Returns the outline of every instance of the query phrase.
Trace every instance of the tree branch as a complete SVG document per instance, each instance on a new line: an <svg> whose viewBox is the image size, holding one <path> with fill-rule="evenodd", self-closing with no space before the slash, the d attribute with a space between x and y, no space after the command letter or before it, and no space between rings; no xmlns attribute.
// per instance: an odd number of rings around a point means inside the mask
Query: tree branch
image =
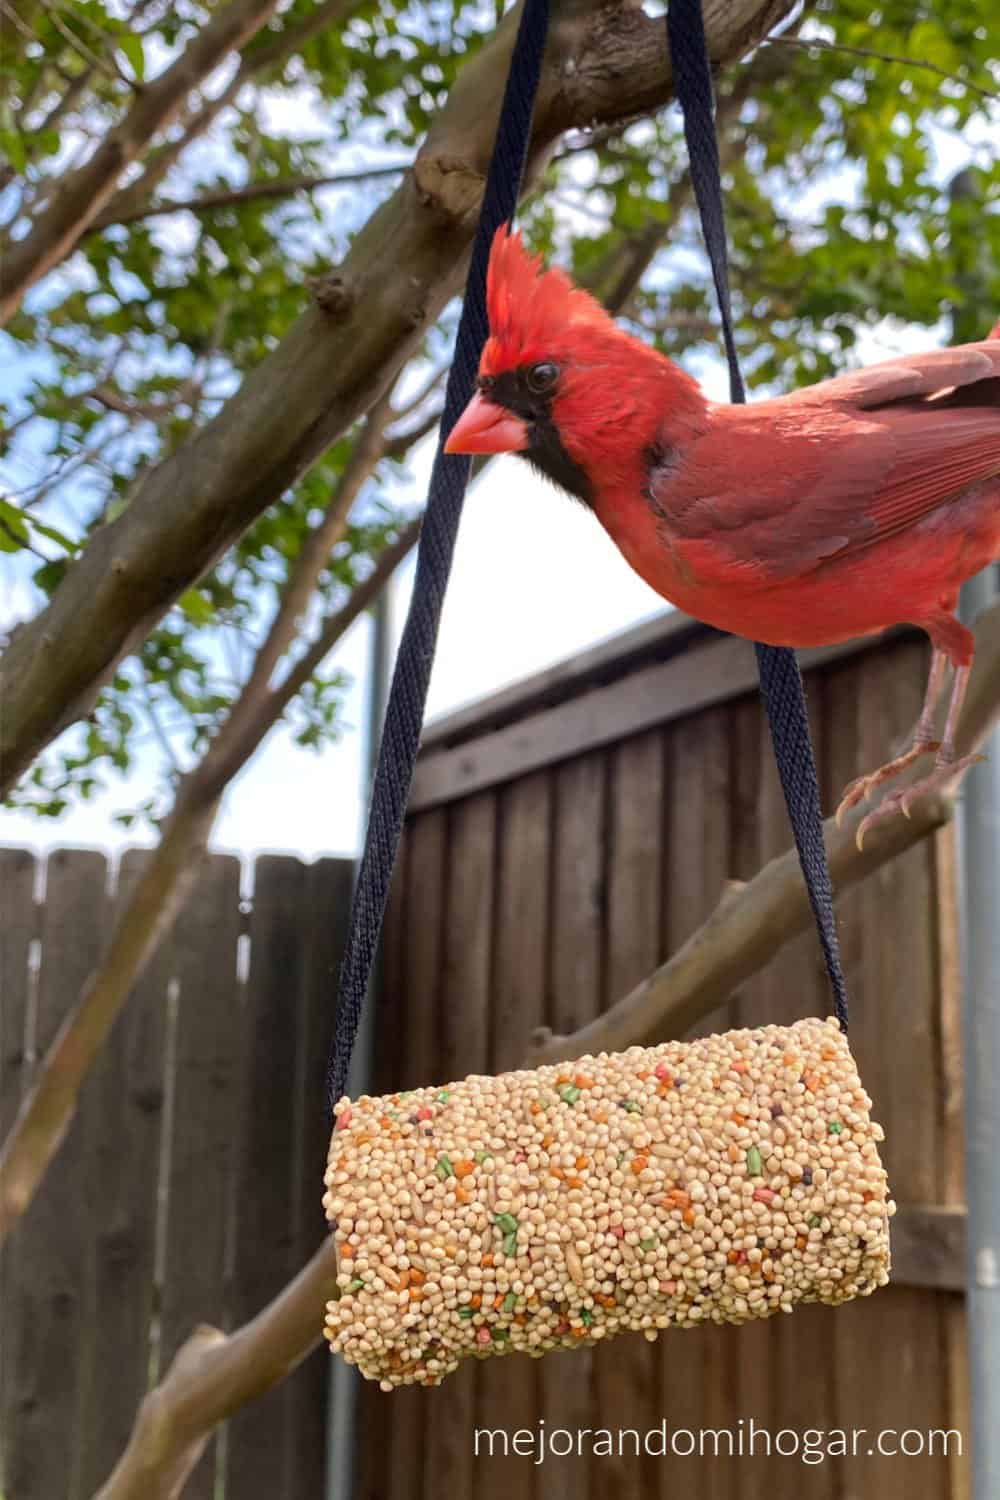
<svg viewBox="0 0 1000 1500"><path fill-rule="evenodd" d="M929 71L946 81L968 90L989 101L996 101L1000 96L997 90L990 90L960 75L953 74L929 60L884 52L878 50L815 38L782 35L768 40L767 47L794 47L808 51L826 51Z"/></svg>
<svg viewBox="0 0 1000 1500"><path fill-rule="evenodd" d="M355 171L344 171L323 175L306 175L247 183L241 187L215 191L187 199L167 199L156 202L141 202L113 213L110 209L90 226L90 232L96 232L112 224L123 225L147 219L185 211L198 215L215 209L257 201L276 200L328 186L358 183L402 175L407 169L406 165L374 167Z"/></svg>
<svg viewBox="0 0 1000 1500"><path fill-rule="evenodd" d="M728 888L713 914L666 963L600 1016L570 1036L557 1036L546 1030L537 1032L525 1066L529 1067L681 1036L760 970L784 944L807 929L813 917L794 848L765 866L749 883ZM825 823L827 853L835 892L839 894L943 826L952 816L954 799L942 794L920 799L908 819L902 816L874 825L859 852L854 837L867 808L859 807L839 830L832 818ZM980 618L976 628L977 656L958 739L959 754L966 754L981 746L1000 717L1000 605L995 605Z"/></svg>
<svg viewBox="0 0 1000 1500"><path fill-rule="evenodd" d="M109 133L83 165L63 177L24 237L11 243L0 265L0 327L14 315L29 288L72 250L78 238L109 199L123 170L138 157L154 134L174 118L190 91L233 50L239 48L265 23L276 8L278 0L232 0L198 32L183 54L154 81L145 86L131 109Z"/></svg>
<svg viewBox="0 0 1000 1500"><path fill-rule="evenodd" d="M162 1382L144 1398L126 1450L94 1500L176 1500L214 1428L248 1402L259 1397L290 1373L320 1340L325 1304L336 1292L337 1261L332 1235L293 1281L251 1321L229 1335L202 1324L181 1347Z"/></svg>
<svg viewBox="0 0 1000 1500"><path fill-rule="evenodd" d="M0 793L11 786L43 746L68 724L89 712L100 686L178 597L387 387L459 284L473 233L518 15L516 8L505 17L496 34L466 66L403 183L369 220L317 306L311 307L196 438L151 471L125 513L96 532L43 611L20 631L1 664L4 713L0 734ZM638 5L605 5L593 0L557 0L534 121L529 182L561 135L574 127L608 122L654 109L669 97L671 78L661 20L647 17ZM794 0L706 0L705 17L711 55L718 63L740 57L792 8Z"/></svg>
<svg viewBox="0 0 1000 1500"><path fill-rule="evenodd" d="M271 40L253 47L243 55L235 75L223 91L213 99L204 100L186 123L177 139L164 145L154 152L141 175L132 183L117 192L89 227L95 231L116 223L127 223L146 216L146 211L157 213L162 210L151 208L151 196L189 145L206 131L221 112L233 102L244 87L255 77L262 76L302 49L312 38L347 15L357 5L357 0L326 0L319 4L299 23L288 25Z"/></svg>
<svg viewBox="0 0 1000 1500"><path fill-rule="evenodd" d="M134 82L118 69L116 65L95 52L64 23L55 4L50 0L38 0L53 26L59 33L67 44L88 67L101 72L115 84L123 83L133 91L136 87Z"/></svg>

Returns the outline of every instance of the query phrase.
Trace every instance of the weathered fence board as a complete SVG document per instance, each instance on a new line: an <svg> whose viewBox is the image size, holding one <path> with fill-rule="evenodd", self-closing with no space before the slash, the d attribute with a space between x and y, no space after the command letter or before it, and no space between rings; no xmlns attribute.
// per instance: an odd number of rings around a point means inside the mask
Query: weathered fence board
<svg viewBox="0 0 1000 1500"><path fill-rule="evenodd" d="M394 1412L371 1385L358 1379L358 1413L364 1440L356 1445L355 1500L379 1500L389 1492L410 1495L415 1471L418 1494L423 1458L420 1402L426 1392L412 1388L399 1391L400 1405ZM372 1065L372 1092L392 1093L406 1066L413 1018L399 1003L404 993L403 944L405 935L410 855L409 840L404 837L397 858L391 887L381 954L381 971ZM399 1472L393 1473L394 1461Z"/></svg>
<svg viewBox="0 0 1000 1500"><path fill-rule="evenodd" d="M4 1137L19 1108L27 1069L26 1057L30 983L29 954L38 915L34 900L35 862L29 851L3 848L0 852L0 1136ZM15 1349L19 1342L18 1317L14 1314L16 1245L6 1254L0 1256L0 1430L9 1431L14 1414Z"/></svg>
<svg viewBox="0 0 1000 1500"><path fill-rule="evenodd" d="M174 1049L176 1061L172 1103L174 1127L170 1146L164 1283L161 1320L161 1364L168 1364L197 1323L227 1323L226 1266L243 1089L245 1019L237 978L240 866L236 858L220 856L202 863L188 904L177 922L173 938L178 996ZM211 1439L185 1488L189 1500L215 1500L218 1438Z"/></svg>
<svg viewBox="0 0 1000 1500"><path fill-rule="evenodd" d="M607 771L602 755L589 754L559 767L554 773L553 896L550 948L550 1025L557 1031L570 1031L598 1014L603 1006L605 883L604 852L606 847ZM541 1412L549 1428L575 1428L589 1423L595 1354L591 1347L577 1351L561 1351L548 1356L540 1366L542 1395ZM598 1500L591 1486L591 1465L572 1453L544 1472L545 1490L551 1500Z"/></svg>
<svg viewBox="0 0 1000 1500"><path fill-rule="evenodd" d="M155 1289L154 1275L160 1147L165 1083L165 1042L171 951L164 945L153 959L95 1063L93 1132L87 1147L86 1198L89 1236L86 1316L94 1331L87 1347L79 1422L81 1445L78 1492L82 1500L94 1493L109 1473L125 1445L149 1376ZM114 911L121 911L150 855L142 850L125 854L119 873Z"/></svg>
<svg viewBox="0 0 1000 1500"><path fill-rule="evenodd" d="M470 798L449 812L449 875L446 892L449 919L444 931L438 1075L442 1081L484 1071L488 1065L489 992L495 853L495 800L492 793ZM475 1362L466 1362L452 1378L453 1392L446 1407L436 1410L428 1432L425 1459L425 1488L428 1496L436 1490L446 1494L471 1494L474 1455L468 1438L476 1422L478 1371Z"/></svg>
<svg viewBox="0 0 1000 1500"><path fill-rule="evenodd" d="M28 850L0 849L0 1135L4 1135L17 1112L25 1069L25 1053L29 998L29 949L36 932L37 914L34 897L35 862Z"/></svg>
<svg viewBox="0 0 1000 1500"><path fill-rule="evenodd" d="M498 792L498 853L491 1016L492 1028L490 1070L496 1072L518 1067L524 1057L532 1029L545 1023L550 891L549 866L552 790L550 777L544 772L525 777ZM515 1431L529 1426L536 1420L540 1390L540 1366L515 1357L486 1361L480 1373L480 1424ZM486 1500L506 1500L514 1486L522 1500L531 1500L536 1491L534 1468L525 1458L497 1456L492 1462L478 1465L475 1490Z"/></svg>
<svg viewBox="0 0 1000 1500"><path fill-rule="evenodd" d="M350 861L263 857L257 864L249 923L241 913L239 861L215 855L205 860L186 908L134 991L90 1073L67 1138L0 1262L4 1302L0 1368L0 1446L5 1500L89 1500L120 1455L148 1384L200 1320L225 1327L251 1316L294 1275L322 1241L323 1081L352 877ZM3 914L4 1104L8 1118L63 1018L74 1003L149 855L135 850L123 856L113 894L106 861L100 854L60 850L46 861L44 904L33 902L37 862L26 850L0 850L0 905ZM318 1349L276 1392L239 1416L193 1471L184 1493L224 1500L318 1499L324 1487L327 1355ZM33 1003L29 949L37 935L41 960ZM237 969L238 937L246 927L246 981Z"/></svg>
<svg viewBox="0 0 1000 1500"><path fill-rule="evenodd" d="M294 1112L289 1106L297 1086L296 998L302 984L303 946L299 939L297 918L303 902L306 869L294 858L265 857L257 861L250 931L251 954L245 994L247 1037L247 1108L242 1112L243 1136L237 1182L236 1232L231 1299L231 1320L237 1327L276 1295L295 1273L295 1228L293 1208ZM274 1431L284 1427L289 1388L282 1384L229 1422L226 1473L237 1495L249 1492L255 1482L276 1495L286 1493L287 1446L273 1441Z"/></svg>
<svg viewBox="0 0 1000 1500"><path fill-rule="evenodd" d="M653 730L614 746L608 757L609 787L608 847L606 853L607 905L606 909L607 951L604 981L604 1003L629 990L656 967L661 955L664 798L664 745L661 731ZM631 1427L635 1412L649 1406L658 1378L658 1350L637 1333L618 1339L614 1348L598 1349L595 1356L595 1401L607 1425L614 1429ZM601 1494L612 1500L636 1500L655 1478L655 1461L647 1456L638 1462L626 1455L609 1457L601 1469ZM635 797L635 787L643 787L642 798Z"/></svg>
<svg viewBox="0 0 1000 1500"><path fill-rule="evenodd" d="M290 1104L296 1119L291 1174L295 1183L294 1214L294 1269L303 1265L313 1256L325 1237L326 1223L322 1202L327 1143L325 1124L326 1071L332 1035L337 983L349 917L354 873L351 861L324 857L307 866L304 905L293 924L304 959L303 978L299 996L297 1074ZM321 1495L324 1483L329 1355L325 1343L311 1354L286 1381L287 1495L293 1500Z"/></svg>
<svg viewBox="0 0 1000 1500"><path fill-rule="evenodd" d="M95 1331L86 1321L86 1273L89 1226L85 1163L96 1081L92 1076L84 1090L74 1123L49 1171L43 1193L38 1193L6 1249L11 1304L4 1309L4 1342L11 1342L7 1389L4 1394L5 1484L13 1497L73 1497L82 1433L76 1416L83 1396L80 1379ZM105 862L99 854L59 850L48 862L42 923L34 1043L38 1056L50 1045L76 993L99 956L105 924Z"/></svg>

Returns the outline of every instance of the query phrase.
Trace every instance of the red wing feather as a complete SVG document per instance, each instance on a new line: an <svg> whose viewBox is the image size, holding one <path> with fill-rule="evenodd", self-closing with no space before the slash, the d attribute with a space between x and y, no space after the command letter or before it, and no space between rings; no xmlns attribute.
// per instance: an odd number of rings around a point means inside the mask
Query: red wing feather
<svg viewBox="0 0 1000 1500"><path fill-rule="evenodd" d="M1000 343L995 341L886 362L769 402L715 409L710 430L677 465L652 476L650 489L667 531L682 548L685 539L704 541L772 578L790 577L834 556L850 554L928 520L982 482L997 480L997 503L1000 507ZM719 465L720 450L729 460Z"/></svg>

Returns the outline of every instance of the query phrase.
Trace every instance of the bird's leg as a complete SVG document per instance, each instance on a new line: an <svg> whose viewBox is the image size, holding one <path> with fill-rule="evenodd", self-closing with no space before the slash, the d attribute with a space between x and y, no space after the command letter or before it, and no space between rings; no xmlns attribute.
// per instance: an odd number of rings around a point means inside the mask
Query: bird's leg
<svg viewBox="0 0 1000 1500"><path fill-rule="evenodd" d="M948 659L944 651L934 648L923 705L913 734L910 748L881 767L852 781L845 790L836 813L836 823L840 826L846 813L861 801L865 800L883 783L896 777L924 755L939 750L941 743L935 738L935 716L943 685Z"/></svg>
<svg viewBox="0 0 1000 1500"><path fill-rule="evenodd" d="M986 759L985 755L974 753L959 757L955 748L955 738L971 671L971 664L957 667L942 740L938 749L933 772L912 785L889 796L859 826L857 833L857 846L862 847L864 837L870 827L897 812L909 817L912 806L923 796L952 786L973 765Z"/></svg>

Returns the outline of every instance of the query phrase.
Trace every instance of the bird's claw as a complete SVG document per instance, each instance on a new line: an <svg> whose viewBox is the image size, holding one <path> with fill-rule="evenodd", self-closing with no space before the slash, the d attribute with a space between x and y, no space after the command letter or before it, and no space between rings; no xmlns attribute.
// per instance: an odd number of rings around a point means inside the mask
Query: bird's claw
<svg viewBox="0 0 1000 1500"><path fill-rule="evenodd" d="M868 800L873 792L883 783L896 777L925 754L936 752L940 747L939 742L919 740L911 749L874 771L858 777L847 786L835 814L835 821L838 828L842 826L845 815L859 803Z"/></svg>
<svg viewBox="0 0 1000 1500"><path fill-rule="evenodd" d="M860 853L863 851L865 837L871 829L879 823L885 821L898 811L903 811L902 802L902 794L897 792L886 797L881 804L866 816L858 826L855 837L856 845Z"/></svg>
<svg viewBox="0 0 1000 1500"><path fill-rule="evenodd" d="M867 775L858 778L850 783L845 790L835 813L835 821L838 828L842 827L844 819L847 813L860 802L867 800L872 789L872 778Z"/></svg>
<svg viewBox="0 0 1000 1500"><path fill-rule="evenodd" d="M856 843L859 851L863 849L864 838L873 826L900 812L908 819L912 818L912 809L921 798L950 786L972 766L988 759L985 755L977 753L938 764L931 774L908 787L890 794L870 813L859 824L856 834Z"/></svg>

